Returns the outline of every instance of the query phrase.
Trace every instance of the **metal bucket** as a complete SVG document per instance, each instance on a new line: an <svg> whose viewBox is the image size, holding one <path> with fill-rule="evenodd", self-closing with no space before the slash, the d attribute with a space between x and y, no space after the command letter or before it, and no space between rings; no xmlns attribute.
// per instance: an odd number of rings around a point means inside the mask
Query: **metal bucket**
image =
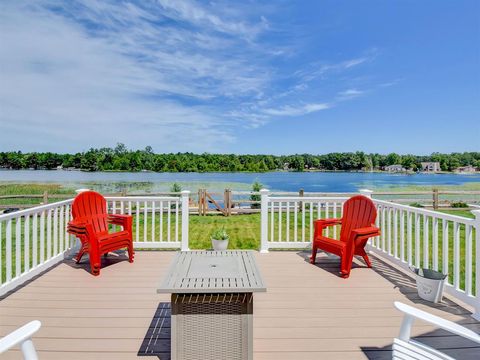
<svg viewBox="0 0 480 360"><path fill-rule="evenodd" d="M418 295L423 299L432 302L437 303L442 300L445 281L447 275L440 272L434 270L428 269L418 268L409 268L415 273Z"/></svg>

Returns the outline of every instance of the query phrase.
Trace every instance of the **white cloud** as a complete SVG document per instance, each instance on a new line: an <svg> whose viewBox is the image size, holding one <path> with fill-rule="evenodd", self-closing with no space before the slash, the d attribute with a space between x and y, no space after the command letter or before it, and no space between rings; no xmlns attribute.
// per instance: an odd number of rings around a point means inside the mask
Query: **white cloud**
<svg viewBox="0 0 480 360"><path fill-rule="evenodd" d="M346 100L354 98L362 95L365 94L365 91L357 90L359 89L351 88L353 89L349 89L342 91L341 90L338 94L338 99L341 100Z"/></svg>
<svg viewBox="0 0 480 360"><path fill-rule="evenodd" d="M224 105L212 106L210 102L222 99L257 96L269 82L268 71L259 64L249 62L249 50L246 44L242 53L235 54L229 50L243 40L232 37L226 38L207 32L151 24L165 16L156 9L144 9L132 4L85 1L79 7L64 3L61 10L52 11L49 7L50 3L46 1L34 4L19 2L2 3L0 16L1 69L0 96L0 150L17 149L29 150L76 151L95 146L105 146L121 141L132 147L142 147L149 143L160 151L217 151L234 140L231 128L221 112ZM215 24L229 29L228 25L211 20Z"/></svg>
<svg viewBox="0 0 480 360"><path fill-rule="evenodd" d="M266 114L274 116L299 116L323 110L330 109L331 105L327 103L310 103L312 104L307 104L296 106L291 106L289 105L278 108L268 108L261 110Z"/></svg>

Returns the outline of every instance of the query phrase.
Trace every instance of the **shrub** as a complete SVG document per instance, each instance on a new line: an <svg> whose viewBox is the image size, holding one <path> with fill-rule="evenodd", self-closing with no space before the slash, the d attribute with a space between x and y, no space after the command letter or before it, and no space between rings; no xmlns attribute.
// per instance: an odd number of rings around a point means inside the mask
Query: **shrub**
<svg viewBox="0 0 480 360"><path fill-rule="evenodd" d="M252 209L256 209L260 208L260 204L261 196L256 194L254 194L250 195L250 201L255 201L258 203L252 203L251 206ZM263 186L257 179L252 185L252 190L253 192L257 192L261 190Z"/></svg>
<svg viewBox="0 0 480 360"><path fill-rule="evenodd" d="M411 203L410 206L420 208L424 208L424 205L418 202L414 202L416 203Z"/></svg>
<svg viewBox="0 0 480 360"><path fill-rule="evenodd" d="M466 202L459 201L457 202L455 202L451 203L451 207L454 208L468 208L468 204L464 203Z"/></svg>

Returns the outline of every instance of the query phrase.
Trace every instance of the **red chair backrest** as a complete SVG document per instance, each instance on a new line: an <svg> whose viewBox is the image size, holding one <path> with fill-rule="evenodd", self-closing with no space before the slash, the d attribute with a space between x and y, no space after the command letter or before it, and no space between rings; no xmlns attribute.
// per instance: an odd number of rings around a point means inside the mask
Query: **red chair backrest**
<svg viewBox="0 0 480 360"><path fill-rule="evenodd" d="M107 215L108 217L107 208L107 204L105 198L99 193L92 191L85 191L76 196L72 205L72 212L73 220L86 223L91 223L96 233L108 231Z"/></svg>
<svg viewBox="0 0 480 360"><path fill-rule="evenodd" d="M344 203L343 210L342 223L340 237L340 241L347 241L350 237L352 230L367 227L374 225L377 213L374 203L368 198L362 195L358 195L352 197Z"/></svg>

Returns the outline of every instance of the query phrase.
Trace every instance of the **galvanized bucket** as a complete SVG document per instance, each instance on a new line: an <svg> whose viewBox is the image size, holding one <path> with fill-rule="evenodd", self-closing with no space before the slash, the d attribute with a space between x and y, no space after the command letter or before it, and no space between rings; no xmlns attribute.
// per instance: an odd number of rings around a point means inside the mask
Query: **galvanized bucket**
<svg viewBox="0 0 480 360"><path fill-rule="evenodd" d="M409 267L415 274L416 281L418 293L421 298L428 301L436 303L441 302L443 295L444 286L447 275L437 271L429 269L419 268L415 268Z"/></svg>

